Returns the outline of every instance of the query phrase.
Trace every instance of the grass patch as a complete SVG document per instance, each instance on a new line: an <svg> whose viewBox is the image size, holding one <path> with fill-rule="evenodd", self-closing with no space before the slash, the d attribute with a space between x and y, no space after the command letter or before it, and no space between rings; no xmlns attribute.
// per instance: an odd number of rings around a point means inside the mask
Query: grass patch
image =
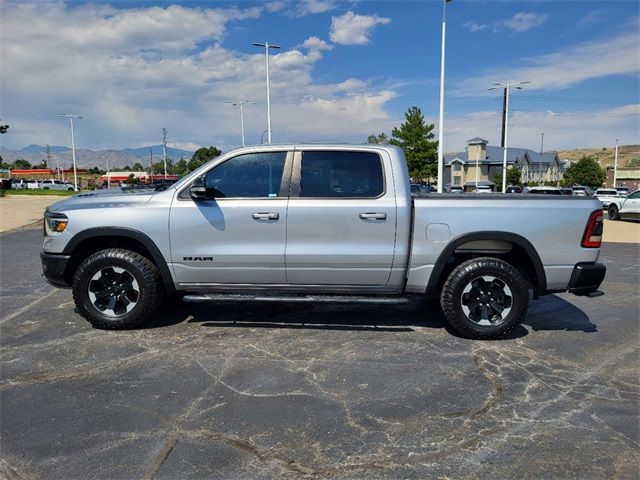
<svg viewBox="0 0 640 480"><path fill-rule="evenodd" d="M70 191L51 190L29 189L17 189L13 190L0 190L6 195L21 195L40 196L44 195L55 196L60 196L65 197L74 195L80 192Z"/></svg>

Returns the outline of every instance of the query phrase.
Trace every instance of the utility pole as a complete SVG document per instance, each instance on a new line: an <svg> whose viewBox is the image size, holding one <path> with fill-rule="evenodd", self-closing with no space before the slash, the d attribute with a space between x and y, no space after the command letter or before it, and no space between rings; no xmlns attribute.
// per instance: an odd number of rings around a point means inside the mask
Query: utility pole
<svg viewBox="0 0 640 480"><path fill-rule="evenodd" d="M51 157L50 149L50 145L46 145L47 164L47 168L51 169L52 168Z"/></svg>
<svg viewBox="0 0 640 480"><path fill-rule="evenodd" d="M509 96L510 88L522 89L521 85L529 83L531 81L522 81L517 83L494 83L495 87L492 87L487 90L492 90L500 88L504 88L505 101L504 108L504 118L503 131L504 135L503 148L503 158L502 181L502 193L506 193L506 184L507 162L508 136L508 124L509 102Z"/></svg>
<svg viewBox="0 0 640 480"><path fill-rule="evenodd" d="M542 131L541 136L541 143L540 154L544 153L543 152L544 140L544 134Z"/></svg>
<svg viewBox="0 0 640 480"><path fill-rule="evenodd" d="M108 159L106 159L106 169L107 185L107 189L111 188L110 187L110 175Z"/></svg>
<svg viewBox="0 0 640 480"><path fill-rule="evenodd" d="M163 151L164 171L164 177L166 181L167 175L167 157L166 148L167 140L166 138L167 134L167 130L166 128L162 128L163 142Z"/></svg>
<svg viewBox="0 0 640 480"><path fill-rule="evenodd" d="M75 147L74 134L73 119L75 118L80 119L84 118L82 116L75 114L67 114L63 113L58 115L59 117L68 118L70 121L71 131L72 154L74 177L74 191L78 191L77 175L76 162Z"/></svg>
<svg viewBox="0 0 640 480"><path fill-rule="evenodd" d="M441 43L440 83L439 125L438 140L437 187L437 193L443 193L444 153L444 103L445 81L445 55L446 33L446 5L450 0L442 0L442 20Z"/></svg>
<svg viewBox="0 0 640 480"><path fill-rule="evenodd" d="M614 166L613 184L612 186L614 189L617 185L617 172L618 152L618 139L616 139L615 149Z"/></svg>
<svg viewBox="0 0 640 480"><path fill-rule="evenodd" d="M276 45L272 45L267 42L263 43L253 43L254 46L263 47L265 48L266 75L267 85L267 143L271 143L272 138L271 137L272 132L271 125L271 116L270 93L270 84L269 61L269 48L278 49L282 47Z"/></svg>

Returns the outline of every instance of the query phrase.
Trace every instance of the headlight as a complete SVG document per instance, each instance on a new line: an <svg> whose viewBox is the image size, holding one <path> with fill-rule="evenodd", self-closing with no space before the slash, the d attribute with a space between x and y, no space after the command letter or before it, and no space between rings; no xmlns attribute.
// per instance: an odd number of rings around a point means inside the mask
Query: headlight
<svg viewBox="0 0 640 480"><path fill-rule="evenodd" d="M68 223L68 217L61 213L55 213L47 211L44 218L45 230L46 235L50 235L52 233L60 233L64 231Z"/></svg>

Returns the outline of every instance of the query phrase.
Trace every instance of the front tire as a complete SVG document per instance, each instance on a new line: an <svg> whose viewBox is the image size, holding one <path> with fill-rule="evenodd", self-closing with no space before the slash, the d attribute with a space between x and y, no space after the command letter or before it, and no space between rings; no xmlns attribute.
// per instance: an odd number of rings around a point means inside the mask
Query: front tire
<svg viewBox="0 0 640 480"><path fill-rule="evenodd" d="M450 274L443 287L440 300L442 309L449 324L456 331L466 337L476 339L503 338L522 322L527 311L529 302L528 283L521 273L510 264L500 259L488 257L481 257L469 260L458 265Z"/></svg>
<svg viewBox="0 0 640 480"><path fill-rule="evenodd" d="M616 204L610 204L608 210L608 216L610 220L618 220L620 219L619 210Z"/></svg>
<svg viewBox="0 0 640 480"><path fill-rule="evenodd" d="M128 329L138 327L154 315L164 296L164 290L161 283L158 269L149 259L138 253L124 249L113 248L96 252L83 261L74 275L73 284L73 296L78 312L96 328L103 329Z"/></svg>

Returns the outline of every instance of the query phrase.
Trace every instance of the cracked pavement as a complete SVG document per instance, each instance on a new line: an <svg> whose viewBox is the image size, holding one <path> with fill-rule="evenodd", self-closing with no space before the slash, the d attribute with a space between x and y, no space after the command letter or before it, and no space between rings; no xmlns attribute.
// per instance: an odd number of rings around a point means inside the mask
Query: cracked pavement
<svg viewBox="0 0 640 480"><path fill-rule="evenodd" d="M548 296L532 304L524 325L508 340L480 342L459 338L446 330L441 315L431 302L417 301L401 306L219 304L207 306L171 305L146 329L119 332L97 331L74 312L70 291L53 289L42 279L38 255L42 239L40 230L28 228L1 234L0 478L109 478L251 478L636 478L640 469L640 307L638 299L640 245L636 244L605 244L601 258L608 268L603 298L587 299L565 294Z"/></svg>

